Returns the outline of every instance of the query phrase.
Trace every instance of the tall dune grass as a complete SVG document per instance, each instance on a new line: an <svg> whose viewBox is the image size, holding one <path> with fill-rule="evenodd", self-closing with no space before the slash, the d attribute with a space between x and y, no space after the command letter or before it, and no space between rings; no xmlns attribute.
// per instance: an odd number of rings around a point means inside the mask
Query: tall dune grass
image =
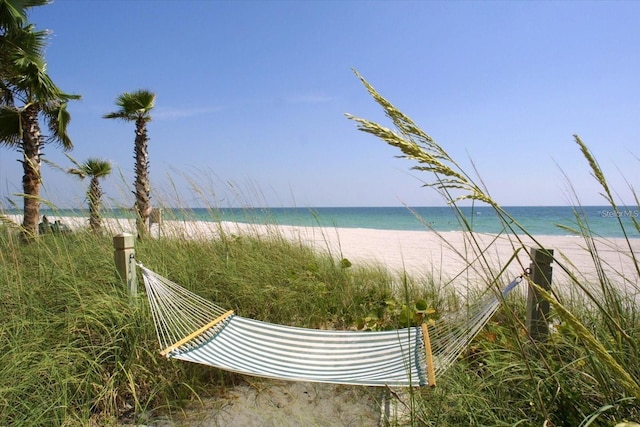
<svg viewBox="0 0 640 427"><path fill-rule="evenodd" d="M501 316L490 325L469 351L468 356L453 368L444 385L435 393L422 393L419 402L423 419L435 420L433 425L546 425L564 426L609 425L630 419L640 420L640 322L638 306L640 299L640 265L630 239L640 237L638 222L634 217L631 229L618 218L626 244L617 248L620 257L630 259L635 270L631 272L612 272L597 252L603 241L590 231L587 219L578 205L575 210L575 218L597 274L597 283L586 283L573 271L570 261L558 254L553 258L554 268L567 273L570 282L563 284L566 292L541 292L554 308L547 322L556 324L548 342L535 342L528 334L522 323L523 313L507 304ZM475 238L470 222L456 206L466 200L491 206L504 225L504 236L511 241L514 249L528 249L521 235L528 237L538 249L547 250L495 201L484 188L447 153L445 149L390 103L356 72L362 83L393 124L394 130L368 120L349 115L361 131L369 133L401 151L401 156L413 162L413 170L427 173L430 178L425 185L436 190L458 215L460 223L466 225L468 246L472 255L480 258L491 249ZM603 172L587 147L578 136L574 136L575 142L601 188L603 196L614 212L621 211ZM484 263L484 274L486 283L495 283L498 278L489 264ZM479 385L479 390L471 391L470 384ZM635 205L639 198L631 187Z"/></svg>
<svg viewBox="0 0 640 427"><path fill-rule="evenodd" d="M211 368L167 360L158 354L155 332L144 294L132 302L123 284L115 277L111 233L96 235L86 227L69 234L47 234L28 245L21 244L16 226L5 225L0 230L0 279L3 295L0 308L0 425L25 426L112 425L125 419L145 423L159 413L178 411L182 402L222 393L228 385L244 382L243 377ZM394 327L401 322L398 312L385 313L385 302L394 300L393 277L382 269L349 267L347 263L321 254L277 234L275 226L269 236L248 234L240 235L220 231L214 239L192 234L186 236L166 230L160 237L137 242L137 259L197 293L242 315L276 323L319 328L347 329L362 326L371 313L382 312L380 327ZM439 304L432 286L415 288L412 298Z"/></svg>

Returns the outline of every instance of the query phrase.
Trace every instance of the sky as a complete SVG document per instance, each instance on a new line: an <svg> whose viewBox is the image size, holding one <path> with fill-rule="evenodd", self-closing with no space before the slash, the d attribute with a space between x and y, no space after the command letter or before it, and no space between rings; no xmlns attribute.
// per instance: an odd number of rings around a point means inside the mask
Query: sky
<svg viewBox="0 0 640 427"><path fill-rule="evenodd" d="M102 119L103 114L117 110L115 100L119 94L147 88L158 96L148 126L153 203L157 205L282 207L359 206L438 206L444 203L437 191L422 186L431 176L410 169L415 163L397 158L399 150L357 129L346 113L392 126L352 70L356 70L388 100L425 130L465 169L486 185L491 196L501 205L572 205L577 197L582 205L606 204L572 136L577 133L594 154L621 203L634 204L629 187L640 183L640 2L351 1L55 0L52 4L32 10L29 19L38 28L52 31L46 53L49 75L62 90L83 96L68 105L72 118L68 129L75 148L68 154L81 163L91 157L110 161L115 171L102 182L107 205L132 206L134 123ZM83 208L86 183L49 166L43 166L43 196L59 207ZM18 152L0 145L0 206L12 201L20 205L22 170ZM45 146L45 159L65 169L73 164L57 146Z"/></svg>

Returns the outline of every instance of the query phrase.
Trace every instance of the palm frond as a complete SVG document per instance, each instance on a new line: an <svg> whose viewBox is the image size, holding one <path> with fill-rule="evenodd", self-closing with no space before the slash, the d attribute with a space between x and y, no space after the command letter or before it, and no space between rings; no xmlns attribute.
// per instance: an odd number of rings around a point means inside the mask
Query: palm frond
<svg viewBox="0 0 640 427"><path fill-rule="evenodd" d="M64 103L53 102L46 105L46 108L43 108L42 113L47 118L46 122L51 134L47 139L48 142L53 142L58 144L65 150L69 150L73 148L72 142L67 132L67 127L71 120L71 116L66 108L68 104Z"/></svg>
<svg viewBox="0 0 640 427"><path fill-rule="evenodd" d="M19 110L12 107L0 107L0 145L3 144L15 147L20 146L22 139L22 118Z"/></svg>
<svg viewBox="0 0 640 427"><path fill-rule="evenodd" d="M112 170L111 163L107 161L95 158L88 158L84 165L84 169L88 175L98 178L104 177L110 174Z"/></svg>
<svg viewBox="0 0 640 427"><path fill-rule="evenodd" d="M13 106L15 101L14 102L14 97L8 82L0 80L0 105L9 106ZM0 49L2 49L1 42L0 44Z"/></svg>
<svg viewBox="0 0 640 427"><path fill-rule="evenodd" d="M107 161L96 158L90 158L81 164L76 161L67 155L67 156L77 167L67 169L66 172L78 176L82 179L88 176L98 178L104 177L110 174L112 170L111 163Z"/></svg>
<svg viewBox="0 0 640 427"><path fill-rule="evenodd" d="M102 118L109 119L119 119L127 121L131 121L136 119L130 116L130 115L123 111L117 111L119 112L114 112L108 113L103 115Z"/></svg>
<svg viewBox="0 0 640 427"><path fill-rule="evenodd" d="M9 1L0 1L0 28L5 29L9 29L24 26L27 22L27 13L29 9L36 6L40 6L48 4L50 0L13 0Z"/></svg>
<svg viewBox="0 0 640 427"><path fill-rule="evenodd" d="M156 95L152 92L147 90L139 90L132 92L125 92L118 96L116 100L116 105L121 108L114 112L103 115L103 118L110 119L121 119L127 121L134 121L138 120L149 121L151 120L150 112L154 107Z"/></svg>
<svg viewBox="0 0 640 427"><path fill-rule="evenodd" d="M50 33L47 31L36 31L32 25L27 27L16 29L9 32L2 39L5 56L9 59L8 65L12 65L18 69L23 69L34 63L38 68L46 68L43 55Z"/></svg>

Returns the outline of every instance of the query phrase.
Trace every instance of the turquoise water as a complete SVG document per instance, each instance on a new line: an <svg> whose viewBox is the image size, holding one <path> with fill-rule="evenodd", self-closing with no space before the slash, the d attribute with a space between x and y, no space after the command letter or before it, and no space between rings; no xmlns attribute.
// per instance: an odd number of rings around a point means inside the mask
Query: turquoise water
<svg viewBox="0 0 640 427"><path fill-rule="evenodd" d="M215 221L219 220L261 224L267 224L398 230L416 230L457 231L463 230L451 208L447 207L320 207L316 208L274 208L164 209L164 219ZM544 235L571 235L572 233L562 226L574 229L578 228L573 207L565 206L538 206L534 207L508 207L504 209L531 234ZM618 216L624 225L629 237L639 238L640 234L635 230L632 220L640 221L640 211L637 207L621 208L615 213L610 206L588 206L577 208L595 235L607 237L623 237ZM500 233L504 228L490 207L463 207L461 209L474 231L486 233ZM59 210L54 213L58 215L86 216L88 212ZM105 216L125 217L131 214L121 210L109 211Z"/></svg>

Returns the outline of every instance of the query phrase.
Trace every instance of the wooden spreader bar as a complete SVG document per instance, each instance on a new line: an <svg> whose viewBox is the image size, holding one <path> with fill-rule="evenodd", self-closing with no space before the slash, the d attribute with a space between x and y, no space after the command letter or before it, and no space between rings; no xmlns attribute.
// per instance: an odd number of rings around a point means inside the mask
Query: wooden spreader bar
<svg viewBox="0 0 640 427"><path fill-rule="evenodd" d="M228 318L230 316L234 314L234 310L230 310L225 313L207 324L203 326L191 334L172 345L163 350L160 354L163 356L167 356L170 352L178 348L189 341L212 327Z"/></svg>
<svg viewBox="0 0 640 427"><path fill-rule="evenodd" d="M426 323L422 323L421 326L423 338L425 349L426 358L427 372L428 385L431 387L435 387L436 383L435 376L435 369L433 361L432 349L427 325Z"/></svg>

